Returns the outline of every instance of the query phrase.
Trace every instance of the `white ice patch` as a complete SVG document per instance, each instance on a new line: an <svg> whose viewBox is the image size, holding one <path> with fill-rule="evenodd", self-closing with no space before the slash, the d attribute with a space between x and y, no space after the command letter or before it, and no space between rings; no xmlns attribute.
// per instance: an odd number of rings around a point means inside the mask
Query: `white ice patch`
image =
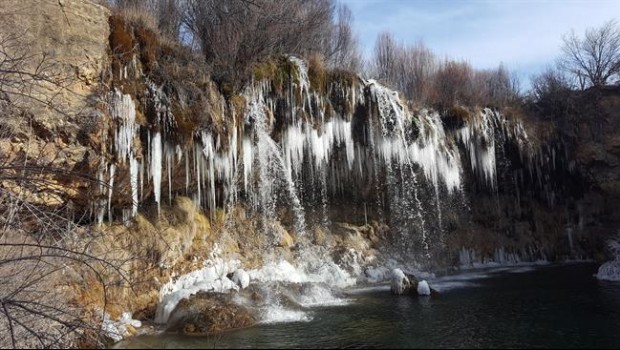
<svg viewBox="0 0 620 350"><path fill-rule="evenodd" d="M347 299L336 297L330 289L324 286L318 285L312 285L312 286L303 291L303 293L297 301L299 305L305 308L317 307L330 306L339 306L348 305L351 301Z"/></svg>
<svg viewBox="0 0 620 350"><path fill-rule="evenodd" d="M391 278L391 292L397 295L401 295L406 291L404 290L410 286L410 282L402 270L397 268L392 271Z"/></svg>
<svg viewBox="0 0 620 350"><path fill-rule="evenodd" d="M307 276L285 260L282 260L278 262L270 262L261 268L256 270L251 270L249 273L251 279L263 282L279 282L300 283L307 282Z"/></svg>
<svg viewBox="0 0 620 350"><path fill-rule="evenodd" d="M310 322L313 318L306 312L296 310L286 309L278 305L274 305L265 308L262 310L260 323L265 324L289 323L294 322Z"/></svg>
<svg viewBox="0 0 620 350"><path fill-rule="evenodd" d="M251 279L262 282L306 283L322 283L339 288L345 288L354 285L357 280L348 273L332 262L327 262L310 272L306 272L303 268L298 268L284 260L277 262L270 262L263 267L249 272Z"/></svg>
<svg viewBox="0 0 620 350"><path fill-rule="evenodd" d="M475 251L471 249L467 249L463 247L459 253L459 261L461 269L476 269L498 267L526 266L535 265L541 265L548 264L548 260L544 256L541 258L536 258L537 254L532 251L508 252L503 248L498 248L492 257L482 257Z"/></svg>
<svg viewBox="0 0 620 350"><path fill-rule="evenodd" d="M250 283L250 277L248 273L242 269L237 269L239 270L236 270L232 277L233 282L238 285L241 289L244 289L248 287Z"/></svg>
<svg viewBox="0 0 620 350"><path fill-rule="evenodd" d="M609 241L608 246L610 250L615 257L614 260L605 263L601 265L596 276L599 280L616 281L620 281L620 237Z"/></svg>
<svg viewBox="0 0 620 350"><path fill-rule="evenodd" d="M390 270L384 267L379 267L375 268L369 267L364 272L368 282L371 283L377 283L381 282L386 281L390 278Z"/></svg>
<svg viewBox="0 0 620 350"><path fill-rule="evenodd" d="M156 132L152 137L151 142L151 157L150 161L151 169L151 174L153 182L153 189L155 200L159 207L161 203L161 195L162 173L162 154L163 150L162 145L162 138L160 132Z"/></svg>
<svg viewBox="0 0 620 350"><path fill-rule="evenodd" d="M122 340L126 337L130 335L128 329L129 326L136 328L140 328L142 325L141 321L133 319L131 313L126 312L122 313L121 318L117 321L112 320L108 313L103 312L103 318L101 328L104 335L116 342L118 342Z"/></svg>
<svg viewBox="0 0 620 350"><path fill-rule="evenodd" d="M213 258L206 261L203 268L181 276L165 284L160 291L160 302L156 314L155 322L161 324L167 323L170 315L180 301L201 292L227 293L233 290L238 292L239 286L226 277L228 274L232 273L238 269L240 263L237 261L225 261L219 258Z"/></svg>
<svg viewBox="0 0 620 350"><path fill-rule="evenodd" d="M383 86L374 80L367 80L366 85L371 91L372 98L377 105L382 129L382 133L376 135L377 139L373 141L379 156L388 163L393 162L403 165L411 165L415 163L421 166L427 179L437 186L440 178L450 192L459 189L461 184L460 161L457 151L448 142L438 113L424 110L414 117L401 102L397 93ZM419 130L419 138L414 142L408 139L409 125L414 123Z"/></svg>
<svg viewBox="0 0 620 350"><path fill-rule="evenodd" d="M378 286L362 287L356 288L349 290L347 290L347 294L351 294L352 295L370 293L381 292L385 292L390 291L390 286L388 285L376 285Z"/></svg>
<svg viewBox="0 0 620 350"><path fill-rule="evenodd" d="M427 296L431 295L431 291L427 281L423 280L418 283L417 290L418 295L423 296Z"/></svg>
<svg viewBox="0 0 620 350"><path fill-rule="evenodd" d="M620 281L620 260L617 259L612 261L607 262L601 265L596 276L599 280L614 281Z"/></svg>

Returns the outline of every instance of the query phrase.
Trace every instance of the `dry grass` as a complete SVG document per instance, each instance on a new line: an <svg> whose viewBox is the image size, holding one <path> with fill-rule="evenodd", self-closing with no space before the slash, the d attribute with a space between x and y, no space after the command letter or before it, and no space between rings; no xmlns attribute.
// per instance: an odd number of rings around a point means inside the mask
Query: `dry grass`
<svg viewBox="0 0 620 350"><path fill-rule="evenodd" d="M326 91L327 87L327 79L328 75L326 71L325 61L321 54L314 54L309 57L308 62L308 74L310 82L311 87L315 90L322 95Z"/></svg>
<svg viewBox="0 0 620 350"><path fill-rule="evenodd" d="M276 74L277 66L273 60L270 59L265 61L254 64L253 69L253 76L256 81L261 81L265 79L273 79Z"/></svg>
<svg viewBox="0 0 620 350"><path fill-rule="evenodd" d="M121 63L125 65L129 63L133 57L135 45L131 31L127 26L125 19L117 15L113 15L109 17L110 31L109 41L113 56L118 59Z"/></svg>
<svg viewBox="0 0 620 350"><path fill-rule="evenodd" d="M151 30L143 26L140 26L135 29L136 38L140 46L140 59L144 70L146 74L150 73L154 69L155 69L158 62L159 40L157 35Z"/></svg>

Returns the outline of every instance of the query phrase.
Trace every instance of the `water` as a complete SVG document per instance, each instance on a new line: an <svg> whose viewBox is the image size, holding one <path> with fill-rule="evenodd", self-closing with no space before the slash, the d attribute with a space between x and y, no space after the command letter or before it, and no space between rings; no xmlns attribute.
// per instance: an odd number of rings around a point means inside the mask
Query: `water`
<svg viewBox="0 0 620 350"><path fill-rule="evenodd" d="M261 325L248 329L229 332L217 337L186 337L174 335L150 336L136 338L119 345L128 348L329 348L551 348L618 348L620 344L620 283L602 282L592 277L598 267L593 264L574 264L570 265L476 271L436 280L434 285L443 291L441 296L432 298L392 297L387 288L373 288L350 292L353 303L343 306L310 309L311 321L305 322Z"/></svg>

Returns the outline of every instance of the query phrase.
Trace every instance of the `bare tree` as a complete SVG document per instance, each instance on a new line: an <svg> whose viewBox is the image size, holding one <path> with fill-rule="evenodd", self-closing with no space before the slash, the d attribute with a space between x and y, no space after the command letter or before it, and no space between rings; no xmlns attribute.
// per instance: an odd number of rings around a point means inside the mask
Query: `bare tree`
<svg viewBox="0 0 620 350"><path fill-rule="evenodd" d="M476 103L480 105L489 105L497 107L501 106L505 106L516 101L519 97L519 82L516 76L510 73L502 62L497 69L475 71L473 78L473 98Z"/></svg>
<svg viewBox="0 0 620 350"><path fill-rule="evenodd" d="M270 0L233 0L224 2L212 0L187 0L184 22L198 40L206 61L213 67L213 77L220 85L238 91L249 78L252 64L273 55L284 54L308 55L317 52L322 52L325 46L330 44L332 33L332 16L335 10L334 2L330 0L307 1L287 0L276 1Z"/></svg>
<svg viewBox="0 0 620 350"><path fill-rule="evenodd" d="M615 20L612 20L607 22L599 28L591 28L586 30L585 37L581 38L576 35L574 31L569 34L564 36L562 49L563 55L559 60L559 64L562 69L571 75L581 89L591 86L603 86L607 84L612 77L617 76L620 72L620 28Z"/></svg>
<svg viewBox="0 0 620 350"><path fill-rule="evenodd" d="M432 87L432 79L437 69L437 60L434 54L421 41L415 45L404 49L402 56L400 65L402 73L401 78L400 89L405 93L407 97L420 103L426 103L429 99Z"/></svg>
<svg viewBox="0 0 620 350"><path fill-rule="evenodd" d="M434 101L437 106L441 108L448 108L455 105L472 105L474 102L474 91L473 80L474 72L469 63L449 60L446 60L436 74L434 80L435 85L434 90Z"/></svg>
<svg viewBox="0 0 620 350"><path fill-rule="evenodd" d="M532 89L531 90L532 96L536 101L540 101L552 98L560 94L564 95L568 91L572 90L573 87L568 80L558 68L549 67L539 75L533 77L531 80Z"/></svg>
<svg viewBox="0 0 620 350"><path fill-rule="evenodd" d="M360 71L362 64L362 57L359 48L359 43L353 32L352 26L353 18L351 11L346 5L340 5L337 10L337 17L332 26L332 33L330 37L331 41L324 45L325 49L325 56L327 61L332 68L340 68L355 72Z"/></svg>
<svg viewBox="0 0 620 350"><path fill-rule="evenodd" d="M182 17L182 9L180 1L176 0L155 0L154 8L158 22L158 26L162 34L168 38L179 39Z"/></svg>
<svg viewBox="0 0 620 350"><path fill-rule="evenodd" d="M556 67L548 67L546 70L531 79L531 89L529 97L530 104L543 118L552 119L558 122L559 128L564 134L575 134L578 126L574 123L570 122L572 113L574 110L574 94L571 94L575 87L574 83L570 78L566 77L565 72Z"/></svg>
<svg viewBox="0 0 620 350"><path fill-rule="evenodd" d="M401 48L390 33L385 32L380 34L379 35L375 43L373 61L371 70L374 76L388 84L397 85L397 77L399 74L399 70L398 57L400 56Z"/></svg>
<svg viewBox="0 0 620 350"><path fill-rule="evenodd" d="M81 309L71 305L69 291L65 288L69 281L80 282L79 278L88 275L94 276L95 283L100 284L105 298L108 281L104 274L124 275L121 268L111 259L89 253L91 239L97 234L78 226L84 218L74 216L77 212L62 194L59 178L90 182L95 187L102 185L86 174L70 173L45 161L41 155L32 154L17 155L9 148L0 146L0 348L51 348L80 346L74 342L79 338L90 337L90 344L102 346L100 317L92 318ZM15 137L25 139L27 143L37 143L28 123L29 111L35 103L65 116L54 98L57 94L71 93L65 86L67 82L47 55L36 52L23 36L0 24L0 142L5 146ZM47 95L39 93L42 88L48 89ZM1 18L8 13L0 13ZM105 309L105 301L100 308Z"/></svg>

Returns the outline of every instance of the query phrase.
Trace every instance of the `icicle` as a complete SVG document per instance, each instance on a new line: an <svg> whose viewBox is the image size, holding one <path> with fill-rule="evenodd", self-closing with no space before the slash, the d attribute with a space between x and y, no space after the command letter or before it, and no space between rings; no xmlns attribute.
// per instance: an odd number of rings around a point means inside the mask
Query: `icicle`
<svg viewBox="0 0 620 350"><path fill-rule="evenodd" d="M103 224L106 206L104 201L99 200L93 203L94 209L96 216L96 221L99 226ZM99 166L97 174L97 181L99 184L99 192L103 194L105 191L105 171L107 167L104 160Z"/></svg>
<svg viewBox="0 0 620 350"><path fill-rule="evenodd" d="M162 141L160 132L155 132L151 140L151 151L150 168L152 180L154 196L156 202L158 206L158 211L159 213L161 202L161 195L162 173Z"/></svg>
<svg viewBox="0 0 620 350"><path fill-rule="evenodd" d="M250 183L250 176L252 172L252 164L254 160L253 157L253 147L251 139L247 137L244 137L242 146L243 152L243 158L244 180L244 189L247 194L248 190L248 187Z"/></svg>
<svg viewBox="0 0 620 350"><path fill-rule="evenodd" d="M113 221L111 204L112 202L113 191L114 185L115 174L116 166L113 164L110 165L109 174L110 172L109 178L108 201L108 219L110 222Z"/></svg>
<svg viewBox="0 0 620 350"><path fill-rule="evenodd" d="M132 197L132 209L131 214L135 217L138 212L139 199L138 186L138 176L140 172L138 168L138 162L133 155L130 159L130 181Z"/></svg>
<svg viewBox="0 0 620 350"><path fill-rule="evenodd" d="M136 121L136 109L131 96L123 94L120 91L116 90L110 93L110 103L109 107L110 113L117 126L114 133L114 151L119 163L122 165L129 163L130 182L132 197L132 215L136 216L138 205L138 178L139 172L135 152L134 140L137 136L139 127ZM108 197L108 212L109 220L112 221L112 211L111 207L113 182L116 171L116 167L112 164L110 170L110 189Z"/></svg>

